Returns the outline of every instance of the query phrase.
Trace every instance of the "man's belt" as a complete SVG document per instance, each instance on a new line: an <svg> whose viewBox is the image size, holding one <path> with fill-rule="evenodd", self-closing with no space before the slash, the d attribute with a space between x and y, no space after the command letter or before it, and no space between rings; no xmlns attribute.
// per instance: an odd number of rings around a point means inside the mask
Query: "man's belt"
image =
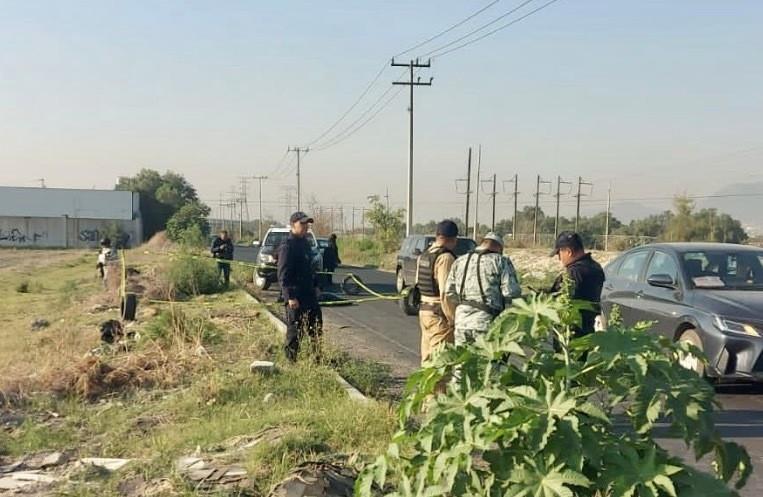
<svg viewBox="0 0 763 497"><path fill-rule="evenodd" d="M471 307L480 310L489 314L494 317L496 317L501 314L502 310L497 309L489 306L481 302L475 301L468 300L464 301L460 301L458 305L460 306L462 305Z"/></svg>

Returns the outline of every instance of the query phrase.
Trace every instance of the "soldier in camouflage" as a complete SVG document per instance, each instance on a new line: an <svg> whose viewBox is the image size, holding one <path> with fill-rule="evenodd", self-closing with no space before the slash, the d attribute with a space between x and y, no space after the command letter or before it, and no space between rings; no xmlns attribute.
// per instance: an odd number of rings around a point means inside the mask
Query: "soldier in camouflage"
<svg viewBox="0 0 763 497"><path fill-rule="evenodd" d="M460 257L456 260L449 274L445 289L446 298L457 306L455 314L455 341L457 345L473 342L477 335L487 331L492 321L511 303L511 299L520 297L521 291L516 272L509 258L503 255L503 238L491 232L484 237L481 244L474 251Z"/></svg>

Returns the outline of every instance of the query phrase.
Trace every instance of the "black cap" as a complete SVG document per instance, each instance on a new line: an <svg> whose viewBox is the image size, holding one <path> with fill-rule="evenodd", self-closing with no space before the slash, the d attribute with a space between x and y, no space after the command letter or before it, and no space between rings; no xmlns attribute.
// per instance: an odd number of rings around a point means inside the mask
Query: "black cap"
<svg viewBox="0 0 763 497"><path fill-rule="evenodd" d="M437 224L436 231L436 235L441 236L448 238L454 238L458 236L458 227L456 223L450 220L444 220Z"/></svg>
<svg viewBox="0 0 763 497"><path fill-rule="evenodd" d="M305 223L314 223L314 220L302 211L294 212L290 217L290 223L292 224L296 222Z"/></svg>
<svg viewBox="0 0 763 497"><path fill-rule="evenodd" d="M585 249L580 235L578 233L570 231L564 231L559 233L555 243L554 249L550 256L556 256L562 248L570 248L574 251L579 251Z"/></svg>

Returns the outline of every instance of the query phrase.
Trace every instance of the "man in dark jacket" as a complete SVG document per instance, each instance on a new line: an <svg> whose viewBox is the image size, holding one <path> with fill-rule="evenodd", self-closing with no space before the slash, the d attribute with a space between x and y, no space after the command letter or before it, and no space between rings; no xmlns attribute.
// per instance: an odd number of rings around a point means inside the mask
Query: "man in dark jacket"
<svg viewBox="0 0 763 497"><path fill-rule="evenodd" d="M577 233L566 231L560 233L556 241L554 250L550 256L557 256L564 267L566 275L570 278L572 285L572 298L576 300L588 301L594 305L595 311L581 311L581 328L575 330L576 336L582 336L594 332L595 317L600 313L599 307L601 292L605 277L602 267L592 258L590 253L586 253L581 237ZM561 291L564 273L558 276L550 290L553 294Z"/></svg>
<svg viewBox="0 0 763 497"><path fill-rule="evenodd" d="M290 218L291 231L288 237L278 248L278 279L286 307L285 311L287 328L285 347L286 358L296 362L301 338L307 335L314 340L318 353L322 331L322 313L318 301L318 291L317 278L312 263L312 250L307 238L309 226L314 220L302 212L295 212Z"/></svg>
<svg viewBox="0 0 763 497"><path fill-rule="evenodd" d="M230 239L226 230L222 230L219 235L213 242L210 250L214 258L221 260L217 262L218 270L218 279L222 273L225 287L229 286L230 277L231 263L222 261L230 261L233 259L234 247L232 240Z"/></svg>
<svg viewBox="0 0 763 497"><path fill-rule="evenodd" d="M323 264L324 272L328 273L325 278L327 286L331 287L333 284L333 273L337 267L342 263L339 257L336 234L331 234L328 240L328 244L323 253Z"/></svg>

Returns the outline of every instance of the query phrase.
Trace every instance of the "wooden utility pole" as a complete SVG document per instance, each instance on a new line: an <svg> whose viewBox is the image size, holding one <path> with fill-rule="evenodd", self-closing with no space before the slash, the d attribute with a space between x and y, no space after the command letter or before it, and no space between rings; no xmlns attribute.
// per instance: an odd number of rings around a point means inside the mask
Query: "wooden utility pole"
<svg viewBox="0 0 763 497"><path fill-rule="evenodd" d="M560 208L560 196L561 198L560 188L561 184L570 185L572 184L566 181L562 181L561 177L559 175L557 178L556 203L556 210L554 230L554 235L555 239L558 236L559 232Z"/></svg>
<svg viewBox="0 0 763 497"><path fill-rule="evenodd" d="M408 63L396 63L393 57L391 62L391 66L396 67L409 67L410 71L409 81L395 81L392 85L400 85L409 86L410 91L409 102L409 146L408 169L407 199L406 210L407 219L406 222L406 236L411 235L413 226L413 199L414 159L414 88L417 86L431 86L433 78L430 78L429 82L421 82L419 78L414 82L414 68L427 68L431 67L431 59L425 64L420 63L418 59L412 60Z"/></svg>
<svg viewBox="0 0 763 497"><path fill-rule="evenodd" d="M581 197L583 196L582 191L582 186L584 185L593 187L593 183L583 181L582 177L579 177L578 180L577 194L576 196L577 200L576 205L575 232L577 232L579 228L580 211L581 203Z"/></svg>
<svg viewBox="0 0 763 497"><path fill-rule="evenodd" d="M468 237L469 229L470 200L471 190L471 162L472 150L470 146L468 150L467 169L467 177L463 179L456 180L456 189L459 194L458 187L459 183L466 182L466 191L463 193L466 195L465 214L464 225L465 223L465 233Z"/></svg>
<svg viewBox="0 0 763 497"><path fill-rule="evenodd" d="M297 211L301 211L301 162L300 160L301 154L306 153L310 151L309 147L289 147L287 152L295 152L297 158L296 171L297 203Z"/></svg>
<svg viewBox="0 0 763 497"><path fill-rule="evenodd" d="M473 238L476 242L478 236L479 228L479 197L481 181L481 145L479 145L478 150L478 158L476 178L476 183L477 187L475 193L475 221L473 233ZM467 231L467 237L468 235L468 229Z"/></svg>
<svg viewBox="0 0 763 497"><path fill-rule="evenodd" d="M503 182L503 191L506 192L506 183L513 183L513 194L512 192L514 203L513 209L512 228L512 238L515 242L517 239L517 231L518 223L517 225L518 203L518 174L515 174L513 180L507 180Z"/></svg>

